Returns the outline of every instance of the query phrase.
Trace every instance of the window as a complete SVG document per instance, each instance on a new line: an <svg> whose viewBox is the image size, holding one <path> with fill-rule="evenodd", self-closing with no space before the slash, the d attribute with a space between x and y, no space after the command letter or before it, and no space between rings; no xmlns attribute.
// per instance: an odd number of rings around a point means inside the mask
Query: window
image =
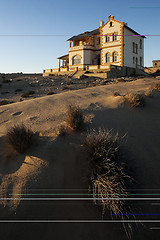
<svg viewBox="0 0 160 240"><path fill-rule="evenodd" d="M144 65L142 63L142 57L140 57L140 66Z"/></svg>
<svg viewBox="0 0 160 240"><path fill-rule="evenodd" d="M136 68L138 64L138 58L136 56Z"/></svg>
<svg viewBox="0 0 160 240"><path fill-rule="evenodd" d="M110 54L108 53L106 53L106 63L110 62Z"/></svg>
<svg viewBox="0 0 160 240"><path fill-rule="evenodd" d="M142 40L140 38L140 49L142 49Z"/></svg>
<svg viewBox="0 0 160 240"><path fill-rule="evenodd" d="M155 63L155 66L157 66L157 63Z"/></svg>
<svg viewBox="0 0 160 240"><path fill-rule="evenodd" d="M135 57L133 57L133 64L135 64Z"/></svg>
<svg viewBox="0 0 160 240"><path fill-rule="evenodd" d="M113 52L113 62L117 62L117 52Z"/></svg>
<svg viewBox="0 0 160 240"><path fill-rule="evenodd" d="M135 51L135 43L133 41L132 45L133 49L133 54Z"/></svg>
<svg viewBox="0 0 160 240"><path fill-rule="evenodd" d="M110 42L110 36L108 36L110 35L106 36L106 42Z"/></svg>
<svg viewBox="0 0 160 240"><path fill-rule="evenodd" d="M81 57L78 55L77 55L73 57L72 60L72 65L82 64L81 63Z"/></svg>
<svg viewBox="0 0 160 240"><path fill-rule="evenodd" d="M112 26L112 22L110 22L110 26Z"/></svg>
<svg viewBox="0 0 160 240"><path fill-rule="evenodd" d="M101 37L97 38L97 43L99 46L100 42L100 38Z"/></svg>
<svg viewBox="0 0 160 240"><path fill-rule="evenodd" d="M113 41L116 41L117 40L117 36L114 32L112 36L113 37Z"/></svg>
<svg viewBox="0 0 160 240"><path fill-rule="evenodd" d="M136 44L136 54L138 54L138 44Z"/></svg>

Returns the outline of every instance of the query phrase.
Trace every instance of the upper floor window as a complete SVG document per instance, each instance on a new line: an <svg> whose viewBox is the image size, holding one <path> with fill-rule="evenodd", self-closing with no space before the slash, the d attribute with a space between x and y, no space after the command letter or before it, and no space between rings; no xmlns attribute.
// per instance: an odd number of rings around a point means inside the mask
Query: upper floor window
<svg viewBox="0 0 160 240"><path fill-rule="evenodd" d="M106 53L106 63L110 62L110 54L108 53Z"/></svg>
<svg viewBox="0 0 160 240"><path fill-rule="evenodd" d="M110 22L110 26L113 26L112 22Z"/></svg>
<svg viewBox="0 0 160 240"><path fill-rule="evenodd" d="M117 52L113 52L113 62L117 62Z"/></svg>
<svg viewBox="0 0 160 240"><path fill-rule="evenodd" d="M79 55L75 55L72 59L72 65L82 64L81 63L81 57Z"/></svg>
<svg viewBox="0 0 160 240"><path fill-rule="evenodd" d="M140 59L140 66L144 65L142 64L142 60L143 60L141 56Z"/></svg>
<svg viewBox="0 0 160 240"><path fill-rule="evenodd" d="M142 39L140 39L140 49L142 49Z"/></svg>
<svg viewBox="0 0 160 240"><path fill-rule="evenodd" d="M106 37L106 42L110 42L110 36L108 34Z"/></svg>
<svg viewBox="0 0 160 240"><path fill-rule="evenodd" d="M136 44L136 54L138 54L138 44Z"/></svg>
<svg viewBox="0 0 160 240"><path fill-rule="evenodd" d="M117 36L118 35L114 34L111 36L113 37L113 41L116 41L117 40Z"/></svg>
<svg viewBox="0 0 160 240"><path fill-rule="evenodd" d="M137 45L134 41L132 44L133 49L133 53L136 53L137 55L138 51L138 43Z"/></svg>
<svg viewBox="0 0 160 240"><path fill-rule="evenodd" d="M135 64L135 57L133 57L133 64Z"/></svg>

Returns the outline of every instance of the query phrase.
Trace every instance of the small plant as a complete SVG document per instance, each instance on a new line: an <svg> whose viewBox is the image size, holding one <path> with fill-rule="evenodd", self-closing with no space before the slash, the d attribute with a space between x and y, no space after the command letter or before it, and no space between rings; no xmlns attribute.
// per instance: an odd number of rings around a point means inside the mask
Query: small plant
<svg viewBox="0 0 160 240"><path fill-rule="evenodd" d="M104 129L100 129L97 131L93 129L86 136L84 141L84 145L88 153L89 164L90 168L90 185L89 190L93 192L93 199L94 203L102 206L102 215L104 215L107 209L110 210L112 217L114 215L118 217L126 213L129 211L125 203L125 199L128 194L126 190L126 182L130 177L126 175L122 166L122 161L120 160L120 156L119 152L120 150L118 133L114 135L112 131L109 131ZM130 225L127 230L124 225L126 232L126 234L130 235Z"/></svg>
<svg viewBox="0 0 160 240"><path fill-rule="evenodd" d="M160 83L155 83L153 86L153 90L157 90L160 91Z"/></svg>
<svg viewBox="0 0 160 240"><path fill-rule="evenodd" d="M66 85L70 85L73 84L73 80L72 82L69 78L66 83Z"/></svg>
<svg viewBox="0 0 160 240"><path fill-rule="evenodd" d="M12 101L4 100L0 100L0 106L10 104L15 102Z"/></svg>
<svg viewBox="0 0 160 240"><path fill-rule="evenodd" d="M32 130L31 130L24 125L23 124L19 124L10 128L7 132L6 138L6 142L15 150L20 153L23 153L28 149L32 142L33 133Z"/></svg>
<svg viewBox="0 0 160 240"><path fill-rule="evenodd" d="M113 96L121 96L119 92L115 92L114 91Z"/></svg>
<svg viewBox="0 0 160 240"><path fill-rule="evenodd" d="M15 93L17 92L20 92L24 90L21 89L17 89L16 88Z"/></svg>
<svg viewBox="0 0 160 240"><path fill-rule="evenodd" d="M82 111L78 106L70 105L69 104L67 118L66 120L68 125L75 131L79 131L83 129L84 123L84 117Z"/></svg>
<svg viewBox="0 0 160 240"><path fill-rule="evenodd" d="M52 95L56 93L53 92L48 92L47 95Z"/></svg>
<svg viewBox="0 0 160 240"><path fill-rule="evenodd" d="M144 106L145 102L144 98L142 94L138 94L130 93L125 96L129 103L131 107L140 107Z"/></svg>
<svg viewBox="0 0 160 240"><path fill-rule="evenodd" d="M153 90L152 89L148 89L145 93L145 96L148 97L153 97Z"/></svg>
<svg viewBox="0 0 160 240"><path fill-rule="evenodd" d="M58 135L61 137L65 137L67 134L67 130L66 126L61 125L58 130Z"/></svg>
<svg viewBox="0 0 160 240"><path fill-rule="evenodd" d="M20 96L23 98L29 97L29 96L34 94L36 92L32 90L30 90Z"/></svg>
<svg viewBox="0 0 160 240"><path fill-rule="evenodd" d="M3 79L2 82L4 83L8 83L13 82L11 80L7 79Z"/></svg>

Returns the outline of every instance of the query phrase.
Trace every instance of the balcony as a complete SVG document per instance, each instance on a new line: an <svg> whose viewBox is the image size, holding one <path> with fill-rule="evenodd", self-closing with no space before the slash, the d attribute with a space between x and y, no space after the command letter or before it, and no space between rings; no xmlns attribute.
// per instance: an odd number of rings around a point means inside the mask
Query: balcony
<svg viewBox="0 0 160 240"><path fill-rule="evenodd" d="M69 48L69 51L84 50L87 49L93 49L94 51L94 46L92 45L80 45L78 46L74 46Z"/></svg>

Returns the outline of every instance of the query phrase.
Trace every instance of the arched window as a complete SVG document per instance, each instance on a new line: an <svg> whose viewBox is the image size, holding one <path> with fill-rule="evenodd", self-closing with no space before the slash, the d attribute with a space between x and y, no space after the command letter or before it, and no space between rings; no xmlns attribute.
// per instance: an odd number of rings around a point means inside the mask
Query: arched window
<svg viewBox="0 0 160 240"><path fill-rule="evenodd" d="M81 64L81 57L79 55L75 55L72 59L72 65L76 65Z"/></svg>
<svg viewBox="0 0 160 240"><path fill-rule="evenodd" d="M106 63L110 62L110 54L108 53L106 53Z"/></svg>
<svg viewBox="0 0 160 240"><path fill-rule="evenodd" d="M113 62L117 62L118 58L117 52L113 52Z"/></svg>

